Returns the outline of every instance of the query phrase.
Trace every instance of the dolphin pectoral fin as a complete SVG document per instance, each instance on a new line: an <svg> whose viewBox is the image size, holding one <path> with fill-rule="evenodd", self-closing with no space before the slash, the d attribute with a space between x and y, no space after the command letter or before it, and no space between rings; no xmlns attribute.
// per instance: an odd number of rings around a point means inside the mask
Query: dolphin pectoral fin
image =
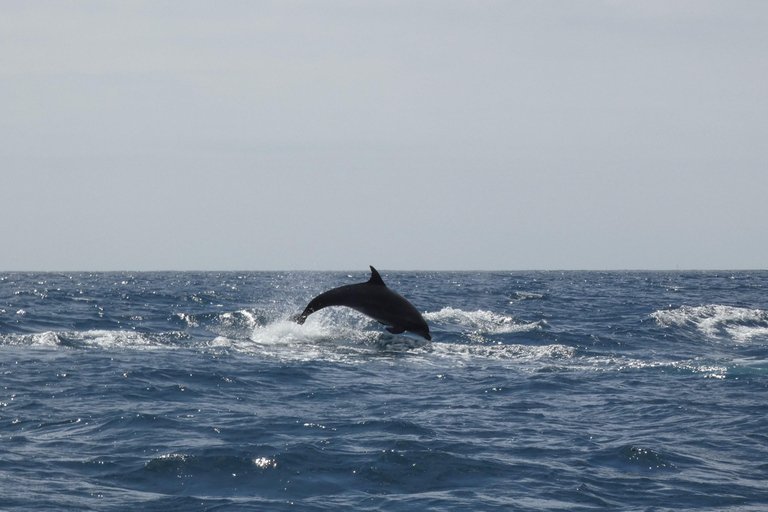
<svg viewBox="0 0 768 512"><path fill-rule="evenodd" d="M405 330L405 329L401 327L396 327L392 326L394 327L387 327L386 330L391 333L394 334L401 334L406 331Z"/></svg>

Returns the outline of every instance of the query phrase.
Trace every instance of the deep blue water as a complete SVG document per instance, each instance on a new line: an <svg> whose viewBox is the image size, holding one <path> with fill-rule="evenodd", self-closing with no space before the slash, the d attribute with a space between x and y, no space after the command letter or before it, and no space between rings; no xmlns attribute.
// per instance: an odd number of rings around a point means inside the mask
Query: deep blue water
<svg viewBox="0 0 768 512"><path fill-rule="evenodd" d="M332 308L313 314L302 327L289 321L316 294L334 286L367 280L368 272L346 273L0 273L0 510L9 510L415 510L766 510L768 499L768 272L380 272L389 286L412 301L429 322L434 341L386 333L378 324L348 309Z"/></svg>

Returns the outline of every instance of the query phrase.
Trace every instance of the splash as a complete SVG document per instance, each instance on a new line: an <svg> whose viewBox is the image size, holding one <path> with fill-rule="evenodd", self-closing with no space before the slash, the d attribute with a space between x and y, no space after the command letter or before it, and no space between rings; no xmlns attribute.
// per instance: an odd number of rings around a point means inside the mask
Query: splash
<svg viewBox="0 0 768 512"><path fill-rule="evenodd" d="M229 350L253 356L289 361L311 361L320 360L338 362L361 361L360 357L379 354L388 348L395 337L391 334L372 329L374 323L353 312L337 311L323 311L314 315L302 326L287 318L271 319L256 323L245 337L236 337L221 335L208 343L208 347L218 350Z"/></svg>
<svg viewBox="0 0 768 512"><path fill-rule="evenodd" d="M435 341L431 343L416 337L405 335L393 335L382 330L379 324L365 316L345 308L329 308L313 315L301 326L285 318L256 323L248 337L219 336L209 344L210 348L229 350L250 355L285 360L322 360L340 362L361 362L372 356L387 356L406 354L423 357L453 358L461 362L471 358L523 361L545 360L573 357L574 349L560 345L538 346L512 345L486 336L535 331L542 328L541 322L520 322L512 317L481 310L469 312L449 307L436 312L428 312L423 315L433 329ZM462 341L455 344L456 334Z"/></svg>

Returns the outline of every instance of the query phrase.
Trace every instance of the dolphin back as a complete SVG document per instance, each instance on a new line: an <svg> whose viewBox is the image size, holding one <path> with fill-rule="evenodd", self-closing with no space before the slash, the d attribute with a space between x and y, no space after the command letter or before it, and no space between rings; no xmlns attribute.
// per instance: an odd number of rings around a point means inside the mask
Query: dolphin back
<svg viewBox="0 0 768 512"><path fill-rule="evenodd" d="M302 313L293 318L299 324L303 324L308 316L315 312L330 306L342 306L353 307L352 305L357 304L360 300L355 300L359 294L358 288L365 285L365 283L348 285L332 289L322 293L311 300Z"/></svg>

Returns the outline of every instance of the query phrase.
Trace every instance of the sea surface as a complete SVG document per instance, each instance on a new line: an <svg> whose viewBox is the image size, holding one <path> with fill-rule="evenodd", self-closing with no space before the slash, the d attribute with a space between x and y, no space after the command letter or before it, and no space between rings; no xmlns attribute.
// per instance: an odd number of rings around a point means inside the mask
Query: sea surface
<svg viewBox="0 0 768 512"><path fill-rule="evenodd" d="M336 286L368 280L368 271L339 272L0 273L0 510L186 511L355 510L515 511L692 510L762 511L768 509L768 272L380 272L385 282L423 312L433 335L432 343L411 334L392 335L375 322L347 308L331 308L315 313L301 326L289 321L314 295Z"/></svg>

